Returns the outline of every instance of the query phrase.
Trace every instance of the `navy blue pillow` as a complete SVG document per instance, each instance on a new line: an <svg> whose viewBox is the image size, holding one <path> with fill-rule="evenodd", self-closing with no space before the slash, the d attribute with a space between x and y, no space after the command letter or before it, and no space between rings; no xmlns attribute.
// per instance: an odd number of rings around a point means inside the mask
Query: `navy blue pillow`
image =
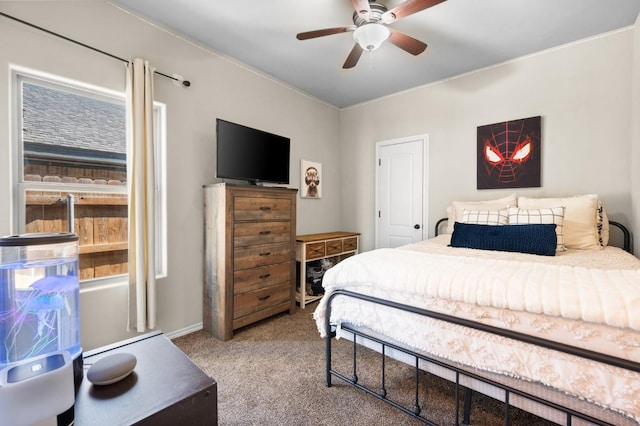
<svg viewBox="0 0 640 426"><path fill-rule="evenodd" d="M557 237L554 224L483 225L454 222L454 229L451 239L451 246L478 249L528 253L539 255L554 256L556 251Z"/></svg>

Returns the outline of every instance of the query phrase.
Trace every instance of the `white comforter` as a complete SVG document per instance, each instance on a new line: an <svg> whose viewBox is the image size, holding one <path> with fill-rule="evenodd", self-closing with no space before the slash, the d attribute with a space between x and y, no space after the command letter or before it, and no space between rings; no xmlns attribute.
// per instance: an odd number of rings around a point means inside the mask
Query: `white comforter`
<svg viewBox="0 0 640 426"><path fill-rule="evenodd" d="M526 255L524 260L497 258L458 257L452 254L435 254L423 251L416 246L409 246L402 249L381 249L367 252L347 259L325 273L323 285L328 293L337 288L346 288L367 294L384 289L394 295L392 300L414 304L422 298L435 298L489 307L549 315L640 330L640 269L603 269L534 262L526 260L534 255Z"/></svg>
<svg viewBox="0 0 640 426"><path fill-rule="evenodd" d="M540 256L450 248L445 236L434 240L394 249L384 249L363 253L345 260L326 272L323 281L327 296L336 289L344 289L458 316L583 347L640 362L640 260L614 248L598 251L575 251L550 258ZM344 322L366 327L416 349L473 367L547 385L640 420L640 374L600 365L594 367L594 362L550 352L545 349L426 318L420 318L339 296L332 302L331 324ZM327 299L325 295L314 313L320 335L325 335L324 322Z"/></svg>

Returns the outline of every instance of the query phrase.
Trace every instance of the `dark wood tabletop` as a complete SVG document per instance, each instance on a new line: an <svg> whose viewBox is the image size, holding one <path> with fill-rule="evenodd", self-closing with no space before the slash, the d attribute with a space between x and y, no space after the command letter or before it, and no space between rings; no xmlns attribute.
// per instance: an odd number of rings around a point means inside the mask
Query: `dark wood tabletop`
<svg viewBox="0 0 640 426"><path fill-rule="evenodd" d="M217 383L201 370L163 334L158 332L131 339L84 353L85 375L88 368L99 359L112 354L126 352L136 356L137 362L134 372L119 382L104 386L93 385L85 376L76 395L75 412L75 425L80 426L141 424L146 425L217 425Z"/></svg>

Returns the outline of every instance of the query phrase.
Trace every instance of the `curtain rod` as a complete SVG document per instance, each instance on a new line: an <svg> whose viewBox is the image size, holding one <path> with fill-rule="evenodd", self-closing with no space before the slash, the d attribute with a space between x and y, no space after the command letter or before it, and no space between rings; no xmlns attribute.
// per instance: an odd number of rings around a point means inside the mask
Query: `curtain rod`
<svg viewBox="0 0 640 426"><path fill-rule="evenodd" d="M86 44L70 38L47 29L28 22L2 12L0 12L0 15L12 20L55 36L76 44L91 50L102 54L121 61L129 64L129 61L109 53ZM154 73L170 79L180 83L187 88L191 85L190 81L174 77L158 71L154 71Z"/></svg>

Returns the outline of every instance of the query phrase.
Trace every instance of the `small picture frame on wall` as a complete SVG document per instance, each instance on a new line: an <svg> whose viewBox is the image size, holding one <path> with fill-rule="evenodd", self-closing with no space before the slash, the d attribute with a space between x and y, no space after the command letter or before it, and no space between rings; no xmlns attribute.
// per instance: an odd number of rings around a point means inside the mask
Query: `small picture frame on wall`
<svg viewBox="0 0 640 426"><path fill-rule="evenodd" d="M322 195L321 177L322 171L322 167L321 163L305 160L301 160L301 189L300 193L302 198L320 199Z"/></svg>

